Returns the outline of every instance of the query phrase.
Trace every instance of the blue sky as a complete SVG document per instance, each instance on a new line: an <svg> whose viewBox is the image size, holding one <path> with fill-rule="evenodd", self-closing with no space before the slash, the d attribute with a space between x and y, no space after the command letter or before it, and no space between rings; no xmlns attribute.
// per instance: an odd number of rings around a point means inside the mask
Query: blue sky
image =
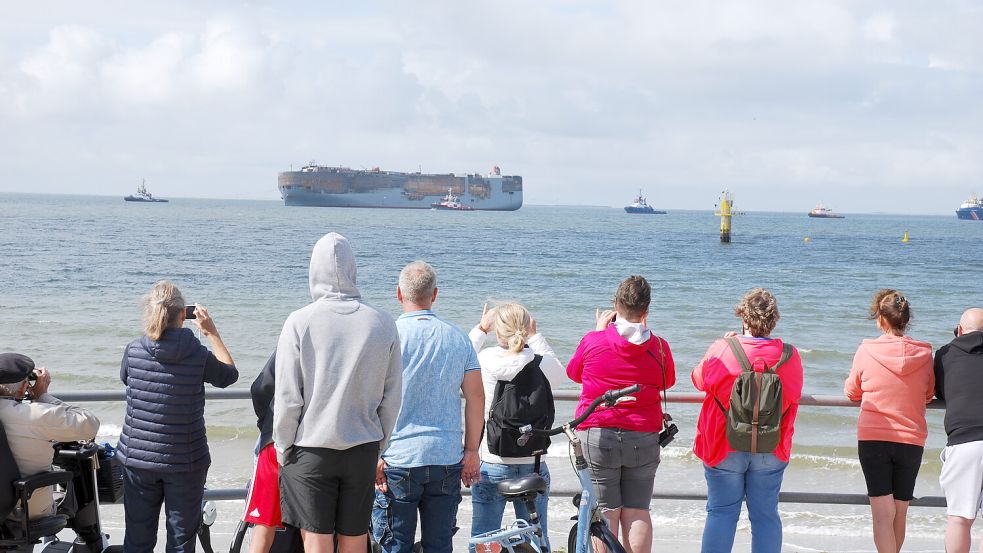
<svg viewBox="0 0 983 553"><path fill-rule="evenodd" d="M983 5L977 2L834 1L826 2L749 1L635 2L502 0L495 2L269 2L33 2L8 5L0 31L0 191L118 195L130 192L143 177L156 195L276 199L276 173L315 160L321 164L441 172L486 172L494 165L524 177L527 203L625 205L640 187L658 208L711 209L721 188L731 188L743 210L807 211L819 201L842 212L951 213L971 192L983 192Z"/></svg>

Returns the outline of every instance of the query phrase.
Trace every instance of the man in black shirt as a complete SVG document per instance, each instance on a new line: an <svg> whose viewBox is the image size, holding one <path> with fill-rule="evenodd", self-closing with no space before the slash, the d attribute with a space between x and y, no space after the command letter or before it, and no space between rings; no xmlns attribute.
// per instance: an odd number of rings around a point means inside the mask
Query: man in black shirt
<svg viewBox="0 0 983 553"><path fill-rule="evenodd" d="M948 520L945 541L946 553L966 553L970 550L971 528L980 509L983 492L983 309L973 307L964 312L955 331L955 338L937 351L934 360L937 397L946 401L945 429L947 434L947 444L942 453L943 466L940 477L940 483L946 495Z"/></svg>

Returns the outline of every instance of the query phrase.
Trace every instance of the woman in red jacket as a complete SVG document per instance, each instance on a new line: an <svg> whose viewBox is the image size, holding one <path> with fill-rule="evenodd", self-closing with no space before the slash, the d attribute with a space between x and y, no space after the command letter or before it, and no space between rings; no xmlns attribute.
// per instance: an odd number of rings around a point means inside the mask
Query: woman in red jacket
<svg viewBox="0 0 983 553"><path fill-rule="evenodd" d="M781 339L769 337L780 318L775 297L762 287L748 291L735 308L735 314L743 320L743 332L740 337L731 331L724 338L736 337L742 350L754 366L761 359L769 367L774 367L782 386L782 412L778 444L772 452L737 451L731 446L726 435L727 413L723 407L729 405L734 382L744 369L725 338L712 344L691 375L694 386L706 394L699 416L693 452L703 461L707 486L707 516L702 543L702 553L730 552L732 548L742 503L746 501L752 534L751 553L776 553L782 550L782 525L778 510L779 493L791 450L795 419L803 385L803 371L800 356L793 346L787 360L780 364L785 346Z"/></svg>
<svg viewBox="0 0 983 553"><path fill-rule="evenodd" d="M631 276L620 284L614 299L614 310L597 314L596 329L583 338L567 367L568 377L582 385L578 415L596 398L609 390L640 384L643 389L634 395L636 400L596 411L577 428L584 432L585 451L600 504L613 532L628 553L649 553L652 546L652 524L649 510L655 474L660 461L659 433L663 427L663 415L660 405L660 392L675 384L674 362L667 342L647 329L651 290L643 276Z"/></svg>

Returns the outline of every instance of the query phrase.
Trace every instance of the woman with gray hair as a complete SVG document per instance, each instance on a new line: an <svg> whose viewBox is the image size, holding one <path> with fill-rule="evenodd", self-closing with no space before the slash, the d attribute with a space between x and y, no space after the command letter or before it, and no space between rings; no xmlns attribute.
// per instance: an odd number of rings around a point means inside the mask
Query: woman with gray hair
<svg viewBox="0 0 983 553"><path fill-rule="evenodd" d="M782 549L782 525L778 510L779 491L790 456L795 419L803 385L803 370L800 356L794 347L770 336L780 318L775 297L762 287L747 291L733 312L742 320L742 333L730 332L712 344L691 375L695 388L706 393L698 419L693 451L703 462L707 489L707 514L702 543L703 553L731 551L743 501L747 502L751 524L753 553L778 552ZM748 451L727 431L735 408L731 397L738 377L748 369L757 370L760 362L775 372L780 382L781 413L778 436L771 436L776 445L757 447L757 437Z"/></svg>
<svg viewBox="0 0 983 553"><path fill-rule="evenodd" d="M144 336L130 343L125 349L119 374L126 387L126 415L117 451L124 465L125 550L129 553L154 552L161 506L166 502L167 552L193 552L201 515L201 501L210 458L205 432L204 413L204 383L223 388L238 380L238 371L207 310L201 305L187 306L179 289L170 281L158 281L144 298ZM213 351L207 349L184 323L189 316L210 341Z"/></svg>

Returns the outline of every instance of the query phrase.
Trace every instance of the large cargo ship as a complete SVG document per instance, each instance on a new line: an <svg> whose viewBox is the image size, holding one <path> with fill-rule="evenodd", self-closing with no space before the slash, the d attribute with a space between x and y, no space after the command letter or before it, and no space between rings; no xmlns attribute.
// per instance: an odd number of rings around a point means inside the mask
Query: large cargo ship
<svg viewBox="0 0 983 553"><path fill-rule="evenodd" d="M967 220L983 220L983 199L978 198L975 194L960 205L960 208L956 210L957 218Z"/></svg>
<svg viewBox="0 0 983 553"><path fill-rule="evenodd" d="M278 188L286 206L298 206L429 209L447 195L456 196L461 205L477 210L513 211L521 207L523 199L522 176L503 176L497 166L488 175L470 174L433 174L384 171L379 169L359 170L341 167L320 166L312 162L297 171L280 172L278 176Z"/></svg>

